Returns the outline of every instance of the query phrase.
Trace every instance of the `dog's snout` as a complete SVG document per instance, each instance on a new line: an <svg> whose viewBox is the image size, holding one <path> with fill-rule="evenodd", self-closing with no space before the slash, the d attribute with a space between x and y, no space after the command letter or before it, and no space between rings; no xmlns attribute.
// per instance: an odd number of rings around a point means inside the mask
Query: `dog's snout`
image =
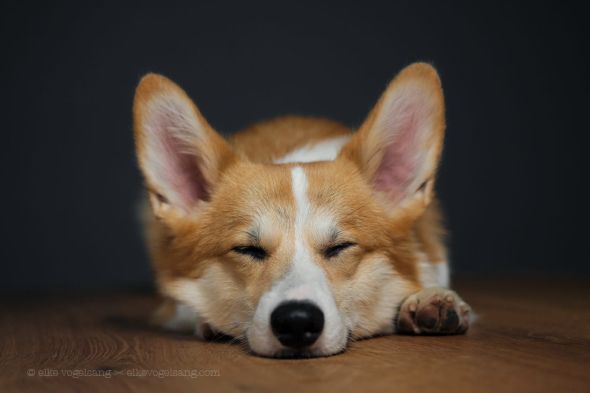
<svg viewBox="0 0 590 393"><path fill-rule="evenodd" d="M300 349L312 345L318 338L321 334L324 326L324 315L321 309L310 302L290 301L281 304L271 313L271 325L273 333L284 346L296 349Z"/></svg>

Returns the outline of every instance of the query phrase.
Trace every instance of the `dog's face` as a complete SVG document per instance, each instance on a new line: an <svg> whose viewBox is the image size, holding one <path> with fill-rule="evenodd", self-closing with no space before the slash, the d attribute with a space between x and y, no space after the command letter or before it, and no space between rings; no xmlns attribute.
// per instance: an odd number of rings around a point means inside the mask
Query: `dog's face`
<svg viewBox="0 0 590 393"><path fill-rule="evenodd" d="M418 288L416 265L418 253L412 231L413 225L431 200L434 175L442 146L444 119L442 94L437 74L430 66L419 64L407 68L394 80L359 131L346 143L336 160L311 163L273 164L254 163L237 154L207 123L183 91L165 78L153 75L145 78L138 89L134 111L138 158L146 179L154 219L148 229L158 283L164 293L192 307L212 329L245 339L253 352L267 356L321 356L342 352L350 338L392 332L396 310L401 300Z"/></svg>

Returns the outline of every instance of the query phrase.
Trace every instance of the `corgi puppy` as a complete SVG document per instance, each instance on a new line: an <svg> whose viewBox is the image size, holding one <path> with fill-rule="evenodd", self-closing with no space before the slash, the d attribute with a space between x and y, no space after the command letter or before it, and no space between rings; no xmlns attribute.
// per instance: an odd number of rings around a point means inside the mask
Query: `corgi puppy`
<svg viewBox="0 0 590 393"><path fill-rule="evenodd" d="M133 107L136 153L146 186L145 232L158 288L166 300L154 317L158 324L169 329L194 331L200 339L217 333L243 340L254 354L270 357L308 357L334 355L343 351L350 340L392 333L419 334L459 334L468 330L470 308L449 286L449 272L440 214L434 193L435 176L443 145L445 122L443 94L438 74L430 64L418 63L406 67L395 77L356 133L336 121L317 118L289 116L258 123L226 140L214 130L185 92L171 81L155 73L144 76L137 89Z"/></svg>

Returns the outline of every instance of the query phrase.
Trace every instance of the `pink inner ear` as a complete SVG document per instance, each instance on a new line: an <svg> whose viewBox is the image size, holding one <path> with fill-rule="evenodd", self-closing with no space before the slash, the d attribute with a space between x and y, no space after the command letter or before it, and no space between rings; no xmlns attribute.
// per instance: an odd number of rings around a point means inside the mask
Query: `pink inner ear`
<svg viewBox="0 0 590 393"><path fill-rule="evenodd" d="M149 127L150 133L148 140L148 164L151 168L154 179L163 197L170 203L177 205L186 210L190 209L197 200L206 200L208 196L206 181L198 165L199 158L195 135L199 131L191 129L192 124L187 124L185 116L179 111L183 109L173 110L160 108L150 121Z"/></svg>
<svg viewBox="0 0 590 393"><path fill-rule="evenodd" d="M382 159L374 178L374 185L377 190L387 193L393 201L398 201L406 194L416 190L408 190L419 174L420 167L427 156L423 150L427 147L423 145L425 118L428 114L426 108L416 99L405 97L404 99L398 98L390 107L384 117L383 121L379 121L377 133L385 133Z"/></svg>

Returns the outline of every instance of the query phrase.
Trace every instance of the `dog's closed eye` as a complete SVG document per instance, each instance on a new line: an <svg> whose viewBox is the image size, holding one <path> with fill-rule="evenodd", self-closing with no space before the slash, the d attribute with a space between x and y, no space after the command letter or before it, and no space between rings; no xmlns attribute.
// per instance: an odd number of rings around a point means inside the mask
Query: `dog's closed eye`
<svg viewBox="0 0 590 393"><path fill-rule="evenodd" d="M354 243L350 242L345 242L326 248L324 251L324 256L329 259L338 256L342 251L355 245Z"/></svg>
<svg viewBox="0 0 590 393"><path fill-rule="evenodd" d="M268 254L264 248L256 246L236 246L231 250L239 254L246 255L251 257L257 260L264 260L268 255Z"/></svg>

